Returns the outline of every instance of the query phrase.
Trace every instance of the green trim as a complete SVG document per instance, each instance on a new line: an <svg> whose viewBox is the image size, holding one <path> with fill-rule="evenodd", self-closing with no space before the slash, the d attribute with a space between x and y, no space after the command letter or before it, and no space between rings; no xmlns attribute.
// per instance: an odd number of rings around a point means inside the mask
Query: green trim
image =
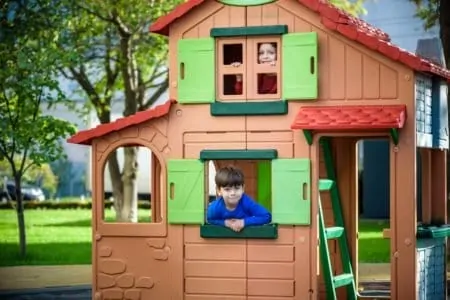
<svg viewBox="0 0 450 300"><path fill-rule="evenodd" d="M306 140L308 144L308 145L312 145L313 141L313 135L311 130L305 130L307 129L303 130L304 135Z"/></svg>
<svg viewBox="0 0 450 300"><path fill-rule="evenodd" d="M337 294L336 289L345 286L347 291L347 299L352 300L357 300L357 292L350 255L345 228L344 216L342 210L340 193L337 183L337 179L330 138L320 138L320 145L322 146L323 156L327 177L326 181L319 180L319 190L325 190L329 189L334 220L334 226L327 228L325 223L321 200L319 195L319 231L320 257L322 262L323 274L326 289L327 299L337 299ZM339 275L334 275L332 268L330 251L328 247L328 238L336 238L337 243L340 251L340 260L343 272Z"/></svg>
<svg viewBox="0 0 450 300"><path fill-rule="evenodd" d="M441 238L445 238L450 236L450 225L444 224L446 225L439 226L435 226L419 225L417 229L417 233L416 237L419 239Z"/></svg>
<svg viewBox="0 0 450 300"><path fill-rule="evenodd" d="M216 0L219 2L226 5L235 6L255 6L267 4L277 1L275 0Z"/></svg>
<svg viewBox="0 0 450 300"><path fill-rule="evenodd" d="M212 28L210 32L210 37L220 37L241 36L250 36L273 35L282 35L288 32L288 25L269 25L267 26L257 26L235 27L220 27Z"/></svg>
<svg viewBox="0 0 450 300"><path fill-rule="evenodd" d="M319 191L330 191L334 185L336 183L332 180L326 179L319 179Z"/></svg>
<svg viewBox="0 0 450 300"><path fill-rule="evenodd" d="M210 108L210 112L212 116L227 116L268 115L286 115L288 112L288 105L287 101L282 100L280 101L261 101L255 102L251 101L245 102L217 102L211 103Z"/></svg>
<svg viewBox="0 0 450 300"><path fill-rule="evenodd" d="M248 239L278 239L278 224L270 224L259 226L253 226L245 227L241 232L235 232L228 228L223 226L205 224L200 226L200 236L203 238L225 238Z"/></svg>
<svg viewBox="0 0 450 300"><path fill-rule="evenodd" d="M271 200L272 190L272 184L271 186L272 178L272 167L271 169L272 162L270 161L265 160L257 162L257 195L258 203L260 204L270 211L272 210Z"/></svg>
<svg viewBox="0 0 450 300"><path fill-rule="evenodd" d="M200 159L203 160L240 160L238 159L245 160L269 160L276 159L278 156L277 150L273 149L263 149L247 150L243 149L241 150L202 150L200 153Z"/></svg>
<svg viewBox="0 0 450 300"><path fill-rule="evenodd" d="M398 130L395 128L391 128L390 130L390 134L392 138L395 145L398 145L399 135Z"/></svg>

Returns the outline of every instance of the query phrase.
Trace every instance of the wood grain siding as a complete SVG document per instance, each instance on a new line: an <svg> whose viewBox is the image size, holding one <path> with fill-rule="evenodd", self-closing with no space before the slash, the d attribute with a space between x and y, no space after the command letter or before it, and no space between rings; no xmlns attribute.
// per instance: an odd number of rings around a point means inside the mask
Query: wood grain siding
<svg viewBox="0 0 450 300"><path fill-rule="evenodd" d="M210 239L206 240L200 237L199 228L196 226L184 226L184 273L185 299L246 299L247 289L247 268L246 264L247 252L245 240L220 239ZM241 296L245 298L234 298L231 296Z"/></svg>

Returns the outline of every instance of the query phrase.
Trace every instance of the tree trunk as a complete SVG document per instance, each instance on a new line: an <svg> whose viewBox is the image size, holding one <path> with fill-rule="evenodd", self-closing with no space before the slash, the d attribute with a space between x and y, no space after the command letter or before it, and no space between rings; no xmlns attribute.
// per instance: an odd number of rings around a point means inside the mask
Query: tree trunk
<svg viewBox="0 0 450 300"><path fill-rule="evenodd" d="M138 222L138 211L137 209L138 205L137 176L138 164L137 159L138 147L124 147L124 167L122 176L123 188L123 196L122 209L120 213L121 220L126 220L126 221L135 223Z"/></svg>
<svg viewBox="0 0 450 300"><path fill-rule="evenodd" d="M134 223L138 221L138 212L137 205L138 201L137 196L137 174L138 164L137 159L138 147L124 146L124 164L122 173L121 174L117 156L117 151L112 152L108 160L108 164L113 191L115 213L116 213L116 222L132 222Z"/></svg>
<svg viewBox="0 0 450 300"><path fill-rule="evenodd" d="M123 203L123 185L122 178L118 161L117 153L117 149L109 155L108 160L108 167L111 181L113 198L114 200L114 208L116 215L116 222L126 222L126 219L122 219L121 214Z"/></svg>
<svg viewBox="0 0 450 300"><path fill-rule="evenodd" d="M25 226L24 209L21 188L21 177L16 175L15 177L14 175L15 181L15 185L16 207L18 221L19 237L20 256L23 258L26 256L26 237Z"/></svg>
<svg viewBox="0 0 450 300"><path fill-rule="evenodd" d="M450 1L446 0L441 0L439 6L439 16L440 36L443 48L445 61L448 69L450 66ZM450 178L449 174L450 170L450 150L447 153L447 190L448 196L447 200L450 201ZM447 223L450 223L450 202L447 205ZM450 88L448 89L447 102L450 108ZM450 117L448 120L448 128L450 128Z"/></svg>

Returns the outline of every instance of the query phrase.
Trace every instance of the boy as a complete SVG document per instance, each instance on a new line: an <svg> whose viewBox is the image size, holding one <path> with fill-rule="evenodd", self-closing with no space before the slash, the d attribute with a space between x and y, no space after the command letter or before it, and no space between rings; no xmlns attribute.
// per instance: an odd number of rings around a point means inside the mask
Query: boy
<svg viewBox="0 0 450 300"><path fill-rule="evenodd" d="M234 167L230 166L219 169L217 172L215 178L217 193L219 197L209 205L207 213L207 222L214 225L221 225L229 228L236 232L240 231L247 226L263 225L271 222L271 215L269 211L260 205L244 193L244 177L242 171Z"/></svg>

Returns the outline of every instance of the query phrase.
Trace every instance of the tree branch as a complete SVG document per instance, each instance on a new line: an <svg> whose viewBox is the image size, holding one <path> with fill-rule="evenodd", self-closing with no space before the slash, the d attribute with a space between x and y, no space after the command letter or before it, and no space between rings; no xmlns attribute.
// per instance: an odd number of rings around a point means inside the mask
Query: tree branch
<svg viewBox="0 0 450 300"><path fill-rule="evenodd" d="M74 76L70 76L64 69L65 68L58 68L59 72L67 79L76 81L74 80L76 80Z"/></svg>
<svg viewBox="0 0 450 300"><path fill-rule="evenodd" d="M94 106L100 106L100 99L98 94L93 86L89 80L87 75L83 68L81 66L79 71L78 71L73 67L69 67L69 69L75 79L80 85L86 93Z"/></svg>
<svg viewBox="0 0 450 300"><path fill-rule="evenodd" d="M102 15L96 11L90 9L82 5L78 4L76 4L77 7L96 17L104 21L108 22L112 22L112 19L108 17L106 17Z"/></svg>
<svg viewBox="0 0 450 300"><path fill-rule="evenodd" d="M155 67L154 66L153 71L148 80L144 82L144 85L148 87L146 88L150 87L147 85L153 82L165 74L167 74L168 70L166 68L165 70L158 73L156 73L159 68L160 68L162 63L157 63ZM153 87L155 87L154 85Z"/></svg>
<svg viewBox="0 0 450 300"><path fill-rule="evenodd" d="M137 90L138 86L137 77L138 76L137 71L135 64L130 37L126 36L122 36L120 43L121 54L122 58L120 63L123 79L125 92L125 103L124 116L128 116L134 114L137 110Z"/></svg>
<svg viewBox="0 0 450 300"><path fill-rule="evenodd" d="M8 154L6 145L2 139L0 139L0 154L9 161L10 157L9 156L9 152Z"/></svg>
<svg viewBox="0 0 450 300"><path fill-rule="evenodd" d="M24 170L25 163L27 158L30 147L30 144L33 139L33 136L30 136L27 141L26 146L25 144L25 149L22 155L22 159L19 170L20 174L23 175L25 171ZM34 108L33 115L31 120L32 122L30 123L34 124L40 110L40 105L42 100L42 96L44 92L44 87L41 87L39 95L37 96L37 100ZM50 78L46 75L46 79Z"/></svg>
<svg viewBox="0 0 450 300"><path fill-rule="evenodd" d="M157 101L164 92L168 89L169 85L169 78L167 77L159 86L157 90L156 90L142 107L140 107L140 111L148 109L151 105Z"/></svg>
<svg viewBox="0 0 450 300"><path fill-rule="evenodd" d="M24 167L23 174L25 174L30 167L36 164L33 162L30 163Z"/></svg>
<svg viewBox="0 0 450 300"><path fill-rule="evenodd" d="M117 9L113 9L112 13L112 17L111 22L116 25L117 29L118 27L119 32L122 37L128 37L128 38L132 36L132 32L130 30L123 22L120 17Z"/></svg>
<svg viewBox="0 0 450 300"><path fill-rule="evenodd" d="M106 85L104 91L104 98L108 98L108 96L110 100L112 96L112 90L114 86L118 76L119 72L119 70L117 66L112 67L111 61L112 59L111 53L112 51L112 47L111 38L112 40L111 32L108 30L105 35L105 39L106 51L104 59L104 65L106 73Z"/></svg>

